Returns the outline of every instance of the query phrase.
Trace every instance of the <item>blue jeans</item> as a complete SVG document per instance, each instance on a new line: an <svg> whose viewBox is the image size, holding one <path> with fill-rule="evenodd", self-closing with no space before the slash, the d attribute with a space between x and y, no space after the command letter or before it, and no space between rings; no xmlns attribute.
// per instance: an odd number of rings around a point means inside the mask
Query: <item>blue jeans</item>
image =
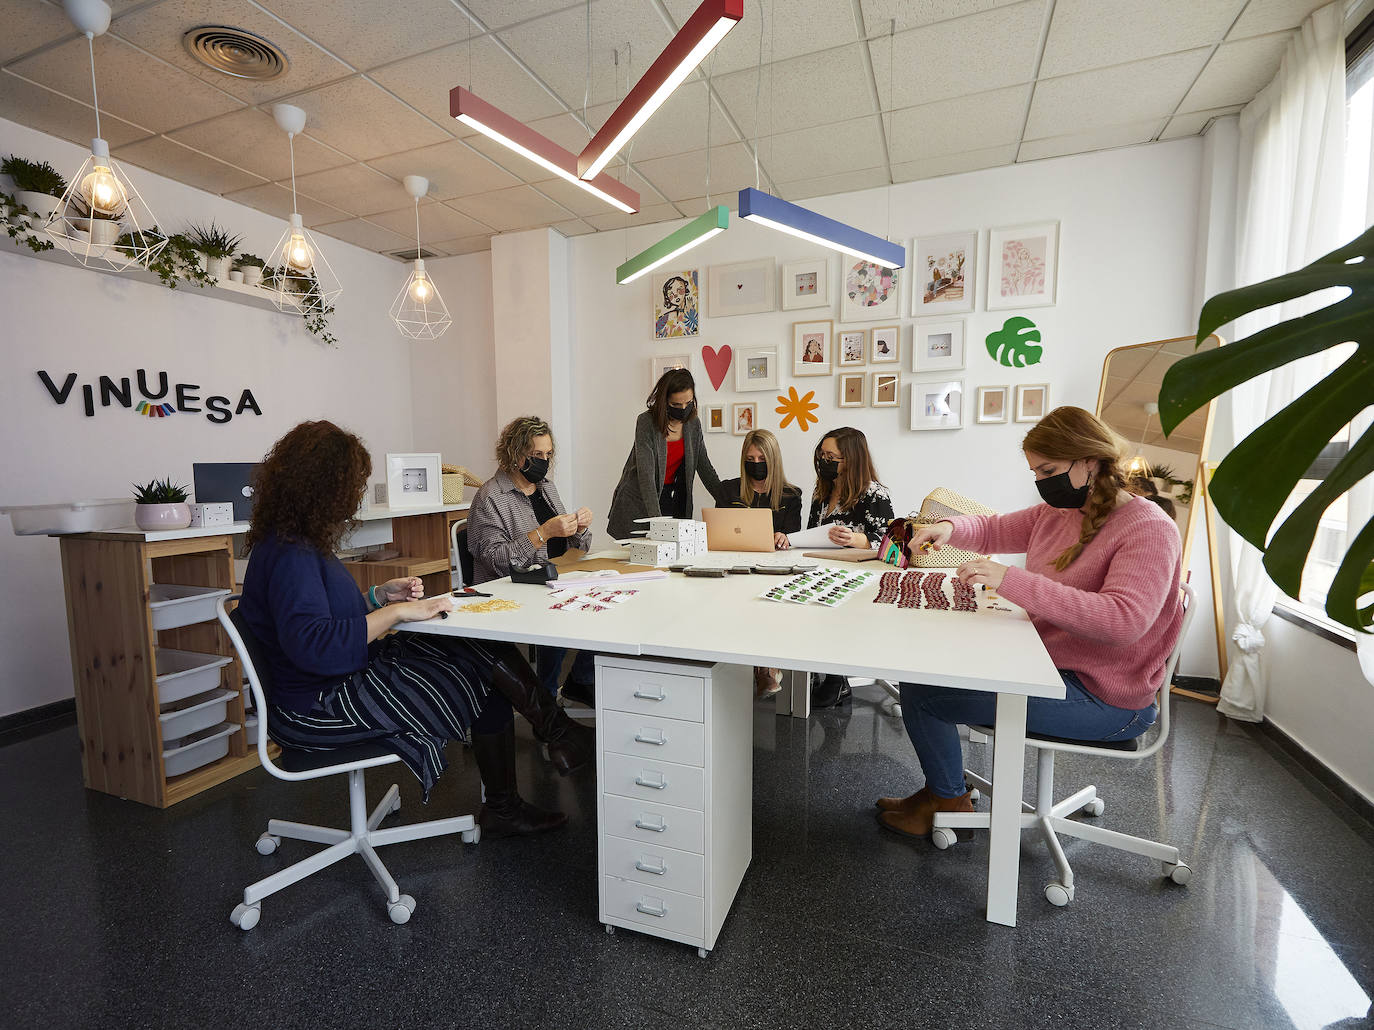
<svg viewBox="0 0 1374 1030"><path fill-rule="evenodd" d="M958 724L992 726L995 721L996 693L903 682L899 685L903 721L922 768L927 786L937 797L954 798L966 793L963 757L957 728ZM1144 733L1156 720L1156 705L1135 711L1111 706L1088 692L1073 671L1059 670L1067 690L1064 700L1029 697L1027 707L1027 732L1086 741L1115 741L1131 739Z"/></svg>
<svg viewBox="0 0 1374 1030"><path fill-rule="evenodd" d="M535 655L535 665L540 684L552 695L556 697L559 689L559 677L567 650L566 648L543 645L533 648ZM575 683L584 684L594 683L595 677L594 652L579 650L575 655L570 673L570 680Z"/></svg>

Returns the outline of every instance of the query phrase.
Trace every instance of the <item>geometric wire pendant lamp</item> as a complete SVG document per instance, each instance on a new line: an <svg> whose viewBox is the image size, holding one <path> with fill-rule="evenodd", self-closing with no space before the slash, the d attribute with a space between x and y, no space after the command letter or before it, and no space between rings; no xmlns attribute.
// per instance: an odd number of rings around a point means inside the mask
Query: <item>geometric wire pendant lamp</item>
<svg viewBox="0 0 1374 1030"><path fill-rule="evenodd" d="M390 316L402 334L413 339L438 339L453 323L447 308L437 288L429 277L420 254L419 199L428 193L429 183L427 178L416 175L406 175L403 180L405 188L415 201L417 254L412 270L390 308Z"/></svg>
<svg viewBox="0 0 1374 1030"><path fill-rule="evenodd" d="M293 310L326 315L332 313L335 302L342 292L342 285L310 232L304 228L301 216L297 210L294 161L294 136L304 130L307 112L287 103L273 106L273 115L279 127L288 134L291 158L293 214L273 253L272 264L265 272L261 287L271 293L278 310Z"/></svg>
<svg viewBox="0 0 1374 1030"><path fill-rule="evenodd" d="M135 263L147 264L167 245L165 237L154 231L156 224L153 214L128 176L110 157L108 144L100 135L100 115L96 88L93 37L104 34L110 23L110 7L102 0L63 0L67 15L88 40L97 136L92 140L91 153L72 177L56 208L48 217L44 226L54 242L85 266L122 271Z"/></svg>

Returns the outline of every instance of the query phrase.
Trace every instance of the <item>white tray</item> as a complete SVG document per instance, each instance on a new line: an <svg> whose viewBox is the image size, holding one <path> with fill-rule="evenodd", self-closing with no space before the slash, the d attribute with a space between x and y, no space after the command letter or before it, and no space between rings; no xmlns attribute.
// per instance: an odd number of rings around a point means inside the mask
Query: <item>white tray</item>
<svg viewBox="0 0 1374 1030"><path fill-rule="evenodd" d="M166 705L198 693L216 688L220 680L219 669L231 661L230 657L168 648L157 648L155 652L157 691L159 704Z"/></svg>
<svg viewBox="0 0 1374 1030"><path fill-rule="evenodd" d="M217 690L210 693L189 698L179 706L170 711L163 711L159 716L163 741L182 738L224 721L227 713L227 700L235 695L233 690Z"/></svg>
<svg viewBox="0 0 1374 1030"><path fill-rule="evenodd" d="M149 589L149 603L154 631L176 628L215 619L218 598L229 596L231 589L171 584L152 584Z"/></svg>
<svg viewBox="0 0 1374 1030"><path fill-rule="evenodd" d="M46 535L91 532L128 527L134 524L133 500L128 498L69 501L54 504L0 507L0 513L9 514L15 535Z"/></svg>
<svg viewBox="0 0 1374 1030"><path fill-rule="evenodd" d="M239 730L239 725L232 723L224 723L209 730L181 739L166 741L163 753L165 777L170 778L192 770L224 757L228 754L230 736Z"/></svg>

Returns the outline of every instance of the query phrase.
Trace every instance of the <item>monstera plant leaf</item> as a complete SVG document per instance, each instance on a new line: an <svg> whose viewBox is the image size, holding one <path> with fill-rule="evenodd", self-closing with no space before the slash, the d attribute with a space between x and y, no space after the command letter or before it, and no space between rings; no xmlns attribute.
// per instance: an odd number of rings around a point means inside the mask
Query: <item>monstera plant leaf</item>
<svg viewBox="0 0 1374 1030"><path fill-rule="evenodd" d="M1035 345L1042 341L1040 332L1031 320L1023 316L1013 316L1005 320L1002 328L991 333L985 339L985 345L990 356L1002 365L1010 367L1023 367L1039 363L1043 352L1043 347Z"/></svg>
<svg viewBox="0 0 1374 1030"><path fill-rule="evenodd" d="M1314 491L1289 514L1271 536L1269 530L1298 483L1336 433L1374 401L1374 232L1373 228L1351 242L1297 271L1210 298L1200 311L1198 344L1217 328L1245 314L1332 287L1346 287L1350 292L1343 299L1307 314L1272 325L1230 346L1195 354L1173 364L1164 377L1159 398L1159 414L1166 436L1194 411L1237 385L1298 359L1351 341L1358 345L1351 357L1238 443L1217 468L1209 489L1220 515L1239 534L1264 553L1264 564L1272 580L1291 597L1299 594L1302 571L1314 541L1320 517L1330 504L1374 471L1374 428L1363 433ZM1349 547L1328 591L1326 612L1336 622L1365 633L1374 620L1374 602L1360 609L1359 597L1374 590L1374 522L1373 518L1361 529L1351 525Z"/></svg>

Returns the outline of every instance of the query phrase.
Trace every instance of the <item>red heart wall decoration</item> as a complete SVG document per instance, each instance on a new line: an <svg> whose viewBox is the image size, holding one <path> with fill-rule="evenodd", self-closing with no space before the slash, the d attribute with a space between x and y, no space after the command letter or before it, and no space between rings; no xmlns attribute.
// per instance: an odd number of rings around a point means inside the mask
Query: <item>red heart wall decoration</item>
<svg viewBox="0 0 1374 1030"><path fill-rule="evenodd" d="M718 351L708 345L704 345L701 350L704 365L714 389L719 390L732 361L732 348L728 345L722 346Z"/></svg>

